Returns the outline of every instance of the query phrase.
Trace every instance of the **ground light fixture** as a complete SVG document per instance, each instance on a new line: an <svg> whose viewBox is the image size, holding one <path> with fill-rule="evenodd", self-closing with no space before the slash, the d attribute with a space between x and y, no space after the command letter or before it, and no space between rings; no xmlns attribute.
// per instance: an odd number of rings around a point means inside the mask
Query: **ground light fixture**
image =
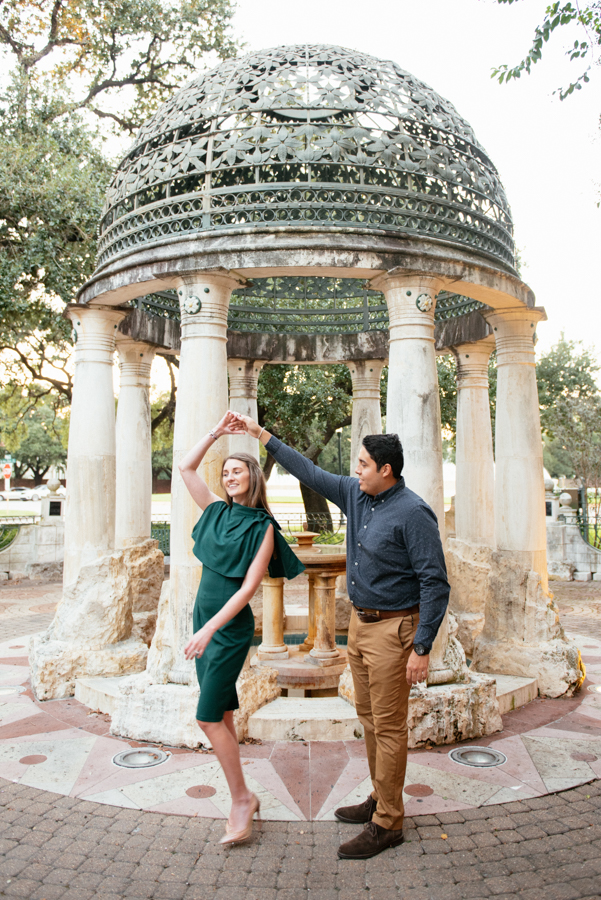
<svg viewBox="0 0 601 900"><path fill-rule="evenodd" d="M127 750L119 753L113 757L113 763L118 766L128 768L141 768L155 766L163 763L169 758L169 754L163 751L153 748L147 747Z"/></svg>
<svg viewBox="0 0 601 900"><path fill-rule="evenodd" d="M597 695L601 695L601 684L596 684L592 685L588 685L588 691L593 693Z"/></svg>
<svg viewBox="0 0 601 900"><path fill-rule="evenodd" d="M23 693L26 689L25 687L16 685L2 685L0 688L0 696L17 693L16 694Z"/></svg>
<svg viewBox="0 0 601 900"><path fill-rule="evenodd" d="M501 752L488 747L470 746L469 747L457 748L449 752L449 757L455 762L461 765L476 767L493 767L501 765L507 761L507 757Z"/></svg>

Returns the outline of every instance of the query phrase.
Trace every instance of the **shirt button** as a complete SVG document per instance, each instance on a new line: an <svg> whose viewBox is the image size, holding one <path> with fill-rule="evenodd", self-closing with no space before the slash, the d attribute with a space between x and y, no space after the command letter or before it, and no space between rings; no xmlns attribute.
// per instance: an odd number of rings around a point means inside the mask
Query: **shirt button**
<svg viewBox="0 0 601 900"><path fill-rule="evenodd" d="M352 585L355 585L355 583L356 582L352 581Z"/></svg>
<svg viewBox="0 0 601 900"><path fill-rule="evenodd" d="M359 565L358 564L357 560L355 563L355 566Z"/></svg>
<svg viewBox="0 0 601 900"><path fill-rule="evenodd" d="M358 546L361 547L361 543L359 542L358 541Z"/></svg>
<svg viewBox="0 0 601 900"><path fill-rule="evenodd" d="M365 530L367 527L367 525L362 526L364 527Z"/></svg>
<svg viewBox="0 0 601 900"><path fill-rule="evenodd" d="M372 512L376 509L372 507L371 510Z"/></svg>

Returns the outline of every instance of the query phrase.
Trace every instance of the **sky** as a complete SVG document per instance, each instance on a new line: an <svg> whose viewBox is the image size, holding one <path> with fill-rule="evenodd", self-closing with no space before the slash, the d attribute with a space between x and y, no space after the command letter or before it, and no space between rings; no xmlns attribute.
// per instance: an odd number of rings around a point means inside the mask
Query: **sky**
<svg viewBox="0 0 601 900"><path fill-rule="evenodd" d="M545 351L564 334L594 348L601 364L601 292L597 275L601 250L601 210L596 206L601 193L601 67L596 69L589 85L562 102L553 91L570 83L580 72L577 63L568 63L564 50L582 35L562 28L546 47L544 56L531 75L501 86L491 78L492 67L505 63L515 66L529 49L535 26L542 21L547 0L525 0L502 6L491 0L378 0L374 4L352 0L304 0L295 4L278 0L239 0L233 28L248 52L282 44L307 43L336 44L394 61L450 100L472 127L498 169L512 208L516 243L522 259L522 279L528 283L547 312L548 322L539 324L537 351Z"/></svg>

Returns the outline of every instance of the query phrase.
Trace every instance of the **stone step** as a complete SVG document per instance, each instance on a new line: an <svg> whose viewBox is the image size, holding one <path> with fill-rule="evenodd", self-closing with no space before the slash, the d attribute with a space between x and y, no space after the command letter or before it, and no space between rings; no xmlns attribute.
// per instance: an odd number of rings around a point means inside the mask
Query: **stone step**
<svg viewBox="0 0 601 900"><path fill-rule="evenodd" d="M77 679L75 683L75 699L91 709L100 711L113 716L116 709L119 685L127 676L104 677L96 676L84 676Z"/></svg>
<svg viewBox="0 0 601 900"><path fill-rule="evenodd" d="M249 737L265 741L335 741L363 738L363 730L354 708L344 700L337 698L278 698L260 709L249 718Z"/></svg>
<svg viewBox="0 0 601 900"><path fill-rule="evenodd" d="M492 674L491 677L495 678L497 686L496 693L501 715L505 714L521 707L535 699L538 695L538 683L536 678L505 675Z"/></svg>

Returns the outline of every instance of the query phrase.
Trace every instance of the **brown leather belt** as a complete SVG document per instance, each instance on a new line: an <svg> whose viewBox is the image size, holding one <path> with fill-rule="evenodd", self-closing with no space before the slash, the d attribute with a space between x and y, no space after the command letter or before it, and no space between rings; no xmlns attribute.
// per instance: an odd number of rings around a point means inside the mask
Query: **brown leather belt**
<svg viewBox="0 0 601 900"><path fill-rule="evenodd" d="M402 617L419 613L419 603L411 607L399 610L382 610L366 609L355 606L354 609L360 621L367 623L377 622L383 619Z"/></svg>

